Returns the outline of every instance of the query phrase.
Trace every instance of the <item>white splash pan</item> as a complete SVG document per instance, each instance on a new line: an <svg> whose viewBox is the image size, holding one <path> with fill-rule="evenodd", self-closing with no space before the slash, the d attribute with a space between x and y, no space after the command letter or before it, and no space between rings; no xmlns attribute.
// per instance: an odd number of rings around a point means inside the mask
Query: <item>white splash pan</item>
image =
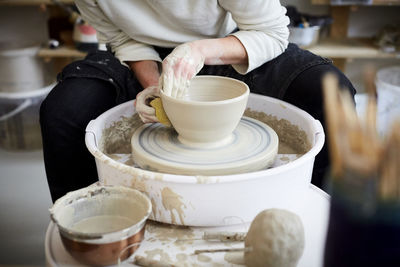
<svg viewBox="0 0 400 267"><path fill-rule="evenodd" d="M126 165L105 155L98 147L102 136L103 129L107 128L123 116L132 116L135 112L132 101L121 104L107 111L88 124L85 137L86 145L95 158L100 182L106 185L123 185L137 189L147 194L151 199L153 206L153 211L150 219L166 223L194 226L219 226L249 222L261 211L268 208L283 208L297 212L305 203L305 195L308 191L311 179L315 156L319 153L324 143L325 136L321 123L306 112L286 102L269 97L254 94L250 94L247 107L253 110L276 116L279 119L285 119L305 131L312 147L307 153L283 165L264 170L242 174L215 176L190 176L166 174L146 170Z"/></svg>

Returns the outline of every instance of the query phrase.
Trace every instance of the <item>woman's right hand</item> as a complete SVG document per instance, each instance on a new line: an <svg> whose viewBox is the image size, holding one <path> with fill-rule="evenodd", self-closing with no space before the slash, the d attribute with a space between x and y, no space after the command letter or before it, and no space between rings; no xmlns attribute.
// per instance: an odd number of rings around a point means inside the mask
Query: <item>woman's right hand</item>
<svg viewBox="0 0 400 267"><path fill-rule="evenodd" d="M205 56L201 53L201 49L193 43L185 43L178 46L164 59L162 64L163 70L160 79L160 87L165 94L175 98L181 98L185 96L186 91L190 84L190 80L199 72L204 65Z"/></svg>

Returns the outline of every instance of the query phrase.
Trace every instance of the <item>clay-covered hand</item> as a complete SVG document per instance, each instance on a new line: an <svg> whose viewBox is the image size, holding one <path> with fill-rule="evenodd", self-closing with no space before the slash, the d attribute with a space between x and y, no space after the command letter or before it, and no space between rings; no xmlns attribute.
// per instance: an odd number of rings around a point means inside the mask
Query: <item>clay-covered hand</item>
<svg viewBox="0 0 400 267"><path fill-rule="evenodd" d="M162 65L163 70L161 75L159 84L161 88L165 94L175 98L182 98L185 94L186 90L190 84L190 80L201 70L204 65L205 58L201 51L200 47L197 46L192 43L186 43L176 47L171 53L163 60Z"/></svg>
<svg viewBox="0 0 400 267"><path fill-rule="evenodd" d="M149 105L150 101L157 97L159 97L159 87L157 86L151 86L146 88L138 94L137 93L136 99L134 103L136 110L140 118L143 122L143 123L147 123L158 122L154 108Z"/></svg>

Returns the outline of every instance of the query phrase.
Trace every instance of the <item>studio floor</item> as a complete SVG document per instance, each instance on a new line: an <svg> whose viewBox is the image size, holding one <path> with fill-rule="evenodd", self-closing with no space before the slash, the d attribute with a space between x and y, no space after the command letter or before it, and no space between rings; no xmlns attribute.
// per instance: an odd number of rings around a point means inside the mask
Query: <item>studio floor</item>
<svg viewBox="0 0 400 267"><path fill-rule="evenodd" d="M44 242L46 230L50 220L48 210L52 204L45 174L42 151L24 152L11 152L0 149L0 254L0 266L8 266L12 265L27 266L45 266Z"/></svg>

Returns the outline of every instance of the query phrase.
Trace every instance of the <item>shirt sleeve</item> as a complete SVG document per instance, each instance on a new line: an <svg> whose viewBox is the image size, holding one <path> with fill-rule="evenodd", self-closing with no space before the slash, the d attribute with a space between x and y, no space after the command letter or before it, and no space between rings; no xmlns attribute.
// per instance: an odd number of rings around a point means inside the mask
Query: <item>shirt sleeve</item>
<svg viewBox="0 0 400 267"><path fill-rule="evenodd" d="M75 0L75 3L80 12L83 19L96 29L98 41L101 43L108 44L111 48L117 58L123 63L126 61L130 61L151 60L161 62L161 59L152 46L135 41L122 31L107 18L97 4L95 0Z"/></svg>
<svg viewBox="0 0 400 267"><path fill-rule="evenodd" d="M289 29L288 31L289 19L286 15L286 8L281 5L279 0L253 0L245 1L219 0L220 5L226 10L231 13L233 19L237 24L239 31L231 34L240 40L246 50L248 56L248 60L247 64L241 65L232 65L235 70L241 74L245 74L260 66L266 62L271 60L283 53L288 45Z"/></svg>

